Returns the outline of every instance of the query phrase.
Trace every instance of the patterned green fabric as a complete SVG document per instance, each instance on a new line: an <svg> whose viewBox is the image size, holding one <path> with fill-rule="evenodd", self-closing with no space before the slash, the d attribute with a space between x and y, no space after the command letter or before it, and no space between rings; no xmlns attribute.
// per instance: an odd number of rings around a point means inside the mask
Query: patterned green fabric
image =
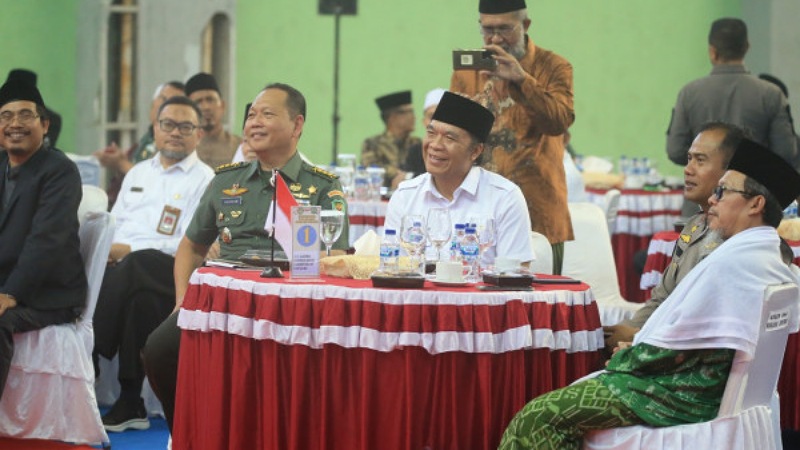
<svg viewBox="0 0 800 450"><path fill-rule="evenodd" d="M528 403L514 417L504 433L499 450L545 449L578 450L581 446L583 434L589 430L613 428L641 424L656 426L669 426L710 420L717 414L735 352L729 349L670 350L646 344L640 344L616 352L606 368L609 372L592 379L545 394Z"/></svg>
<svg viewBox="0 0 800 450"><path fill-rule="evenodd" d="M597 377L617 397L647 423L654 426L669 426L706 421L716 417L735 353L732 349L670 350L646 344L640 344L618 351L610 360L606 369L610 372Z"/></svg>
<svg viewBox="0 0 800 450"><path fill-rule="evenodd" d="M505 431L498 450L525 450L529 449L544 450L580 450L583 435L587 430L613 428L633 425L643 423L639 417L618 400L604 384L594 378L583 382L547 393L531 401L518 412Z"/></svg>

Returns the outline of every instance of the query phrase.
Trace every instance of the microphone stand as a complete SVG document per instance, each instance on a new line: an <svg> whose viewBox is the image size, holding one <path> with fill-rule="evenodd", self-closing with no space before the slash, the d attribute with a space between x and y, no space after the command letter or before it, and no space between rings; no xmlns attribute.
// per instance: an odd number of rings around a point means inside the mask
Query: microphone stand
<svg viewBox="0 0 800 450"><path fill-rule="evenodd" d="M275 235L276 229L275 225L276 221L277 199L276 178L276 172L273 172L271 183L273 187L273 211L272 209L273 218L271 236L271 243L270 260L268 264L261 273L260 277L267 278L285 278L279 266L275 262L274 258L275 246Z"/></svg>

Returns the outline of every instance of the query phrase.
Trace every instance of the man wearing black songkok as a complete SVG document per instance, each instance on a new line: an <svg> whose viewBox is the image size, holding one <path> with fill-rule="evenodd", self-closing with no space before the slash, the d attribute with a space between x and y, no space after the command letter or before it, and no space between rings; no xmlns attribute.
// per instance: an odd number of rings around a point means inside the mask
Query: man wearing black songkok
<svg viewBox="0 0 800 450"><path fill-rule="evenodd" d="M6 150L0 153L0 397L5 386L14 350L13 334L42 328L49 325L72 321L79 315L85 305L87 284L79 248L77 211L82 197L81 179L76 165L61 152L48 150L43 144L49 125L46 108L39 92L35 86L25 81L11 79L0 88L0 146Z"/></svg>
<svg viewBox="0 0 800 450"><path fill-rule="evenodd" d="M385 169L384 186L392 190L396 188L399 183L405 179L406 173L405 161L411 148L421 146L421 140L417 137L410 135L414 130L416 120L412 103L412 91L399 91L376 98L375 102L380 111L381 118L385 125L384 133L365 139L362 145L361 162L366 167L376 165Z"/></svg>
<svg viewBox="0 0 800 450"><path fill-rule="evenodd" d="M215 78L211 74L200 72L187 80L185 87L185 94L198 105L202 112L201 126L206 134L196 149L199 158L213 169L224 164L231 163L235 153L241 142L241 138L226 131L223 127L223 119L226 109L226 102L222 99L220 89Z"/></svg>

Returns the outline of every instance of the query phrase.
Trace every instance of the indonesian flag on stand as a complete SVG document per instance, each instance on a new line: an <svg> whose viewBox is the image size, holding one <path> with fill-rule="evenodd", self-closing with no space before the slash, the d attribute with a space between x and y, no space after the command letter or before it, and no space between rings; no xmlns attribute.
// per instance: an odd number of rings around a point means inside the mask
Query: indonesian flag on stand
<svg viewBox="0 0 800 450"><path fill-rule="evenodd" d="M273 173L272 183L275 188L275 194L273 197L273 202L277 200L277 207L276 209L271 201L264 229L271 235L273 231L273 223L275 230L275 238L286 254L290 262L292 258L292 238L291 207L298 205L285 182L276 169ZM275 211L275 217L273 217L273 211Z"/></svg>

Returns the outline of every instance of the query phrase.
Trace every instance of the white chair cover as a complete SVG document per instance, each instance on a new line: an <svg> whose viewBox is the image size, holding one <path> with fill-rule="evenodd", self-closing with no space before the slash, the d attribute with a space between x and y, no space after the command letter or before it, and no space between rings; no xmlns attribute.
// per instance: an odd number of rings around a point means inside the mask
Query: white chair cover
<svg viewBox="0 0 800 450"><path fill-rule="evenodd" d="M552 247L549 241L543 234L533 231L530 232L531 247L534 249L535 260L531 262L530 269L533 273L549 274L553 274L553 262Z"/></svg>
<svg viewBox="0 0 800 450"><path fill-rule="evenodd" d="M603 209L606 216L608 227L609 235L613 235L616 228L616 221L618 213L621 193L618 189L609 189L604 196L604 207Z"/></svg>
<svg viewBox="0 0 800 450"><path fill-rule="evenodd" d="M777 402L775 392L789 332L798 330L798 307L800 293L794 283L767 287L761 319L761 327L754 357L750 359L742 352L737 353L730 373L717 418L708 422L660 428L636 426L589 432L584 439L584 450L631 450L635 449L662 450L685 449L778 450L782 448L780 430L775 425L777 412L769 406Z"/></svg>
<svg viewBox="0 0 800 450"><path fill-rule="evenodd" d="M613 325L632 316L642 305L626 301L620 293L611 242L608 232L606 216L598 206L588 202L568 203L575 239L565 243L562 274L586 282L591 288L598 305L602 325Z"/></svg>
<svg viewBox="0 0 800 450"><path fill-rule="evenodd" d="M76 443L107 444L109 440L102 424L94 392L94 371L91 359L93 344L92 318L113 236L114 222L110 213L103 211L90 214L80 228L81 250L88 280L87 305L81 319L74 323L50 326L42 329L14 335L15 351L7 383L0 406L0 436L20 438L57 440Z"/></svg>
<svg viewBox="0 0 800 450"><path fill-rule="evenodd" d="M92 185L100 187L105 187L105 170L94 155L80 155L72 153L65 153L76 165L78 167L82 182L84 184Z"/></svg>
<svg viewBox="0 0 800 450"><path fill-rule="evenodd" d="M108 211L108 195L104 190L96 186L85 184L82 187L82 199L78 211L78 218L81 224L84 222L87 213L93 212L104 211Z"/></svg>

